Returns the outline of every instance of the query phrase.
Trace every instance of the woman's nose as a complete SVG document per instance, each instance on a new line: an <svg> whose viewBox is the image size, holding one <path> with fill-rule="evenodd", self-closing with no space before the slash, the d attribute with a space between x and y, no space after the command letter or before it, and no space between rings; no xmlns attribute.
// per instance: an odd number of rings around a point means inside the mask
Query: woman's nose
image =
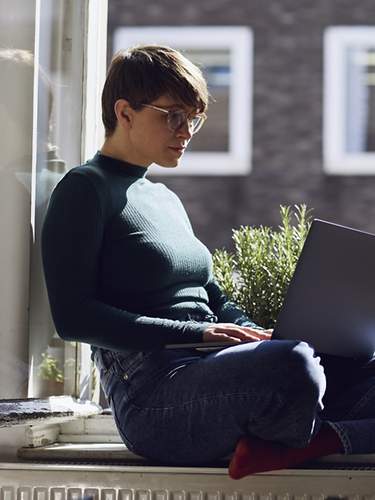
<svg viewBox="0 0 375 500"><path fill-rule="evenodd" d="M185 138L186 140L190 140L193 134L192 129L192 127L190 126L188 121L186 120L182 126L178 129L176 134L178 138L179 137Z"/></svg>

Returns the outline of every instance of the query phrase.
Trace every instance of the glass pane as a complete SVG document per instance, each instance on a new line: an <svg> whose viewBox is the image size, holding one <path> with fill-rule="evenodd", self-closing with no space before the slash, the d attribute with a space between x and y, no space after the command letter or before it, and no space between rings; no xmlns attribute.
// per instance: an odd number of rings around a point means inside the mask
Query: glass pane
<svg viewBox="0 0 375 500"><path fill-rule="evenodd" d="M183 51L186 56L200 67L207 81L209 91L214 100L209 104L208 113L208 118L206 122L189 146L189 151L204 151L227 152L229 148L229 95L231 74L230 55L229 49L225 50L193 49L188 49Z"/></svg>
<svg viewBox="0 0 375 500"><path fill-rule="evenodd" d="M64 342L55 331L49 308L42 270L40 244L41 228L51 192L56 184L69 169L81 163L82 95L84 42L82 34L84 23L83 2L73 2L69 0L41 0L40 16L38 97L37 134L37 160L35 176L35 202L34 241L32 255L30 306L30 358L33 366L29 395L35 397L64 394L76 396L79 394L79 371L80 347L74 342Z"/></svg>
<svg viewBox="0 0 375 500"><path fill-rule="evenodd" d="M349 153L363 153L375 151L375 47L349 46L346 50L346 62L347 74L346 83L347 108L346 131L346 151Z"/></svg>

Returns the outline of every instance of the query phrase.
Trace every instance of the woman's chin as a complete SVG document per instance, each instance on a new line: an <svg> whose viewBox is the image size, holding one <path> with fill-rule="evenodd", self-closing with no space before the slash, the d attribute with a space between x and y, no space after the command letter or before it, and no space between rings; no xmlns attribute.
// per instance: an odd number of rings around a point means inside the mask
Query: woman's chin
<svg viewBox="0 0 375 500"><path fill-rule="evenodd" d="M179 159L175 159L171 160L166 160L159 162L157 162L158 165L165 168L174 168L178 166L180 162Z"/></svg>

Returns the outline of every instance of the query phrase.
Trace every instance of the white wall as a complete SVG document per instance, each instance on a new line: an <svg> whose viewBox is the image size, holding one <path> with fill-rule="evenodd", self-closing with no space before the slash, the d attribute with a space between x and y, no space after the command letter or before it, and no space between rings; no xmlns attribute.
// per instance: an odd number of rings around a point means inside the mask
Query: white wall
<svg viewBox="0 0 375 500"><path fill-rule="evenodd" d="M30 179L32 166L33 74L32 68L25 67L11 78L4 78L4 74L9 75L9 69L4 62L0 60L0 152L0 339L0 398L21 398L27 396L28 369L28 322L29 280L31 196L30 189L25 179ZM34 52L35 19L35 0L0 0L0 48L25 49Z"/></svg>

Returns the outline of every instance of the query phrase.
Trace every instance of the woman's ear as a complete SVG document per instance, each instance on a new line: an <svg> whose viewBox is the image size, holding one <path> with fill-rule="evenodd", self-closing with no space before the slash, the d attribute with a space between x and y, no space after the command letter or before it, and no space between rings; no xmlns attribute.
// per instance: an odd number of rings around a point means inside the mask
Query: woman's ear
<svg viewBox="0 0 375 500"><path fill-rule="evenodd" d="M127 112L125 111L123 111L121 112L123 117L128 121L130 121L130 118Z"/></svg>
<svg viewBox="0 0 375 500"><path fill-rule="evenodd" d="M118 123L124 125L130 125L132 121L132 109L129 103L129 102L124 99L120 99L118 100L117 100L114 106L114 110L117 118Z"/></svg>

